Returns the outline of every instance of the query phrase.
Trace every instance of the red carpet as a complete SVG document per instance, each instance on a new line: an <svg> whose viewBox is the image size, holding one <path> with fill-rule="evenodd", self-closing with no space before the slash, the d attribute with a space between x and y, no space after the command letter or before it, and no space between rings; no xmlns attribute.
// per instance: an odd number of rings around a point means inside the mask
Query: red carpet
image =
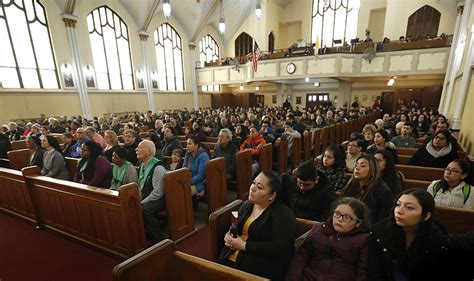
<svg viewBox="0 0 474 281"><path fill-rule="evenodd" d="M105 280L109 281L112 280L112 268L122 261L120 261L82 246L44 230L40 231L36 230L34 226L19 220L0 213L0 281L23 281L27 280L42 281L77 281L89 280L100 281Z"/></svg>
<svg viewBox="0 0 474 281"><path fill-rule="evenodd" d="M194 233L194 234L182 241L177 244L177 248L178 250L188 254L202 258L207 260L211 260L211 251L210 246L209 229L207 224L199 230Z"/></svg>

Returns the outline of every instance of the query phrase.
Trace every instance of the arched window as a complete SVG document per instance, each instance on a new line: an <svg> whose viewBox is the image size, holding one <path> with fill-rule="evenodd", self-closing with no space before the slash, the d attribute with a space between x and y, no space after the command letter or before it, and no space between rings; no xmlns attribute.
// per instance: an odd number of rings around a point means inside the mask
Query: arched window
<svg viewBox="0 0 474 281"><path fill-rule="evenodd" d="M427 37L437 37L438 30L439 26L441 13L434 8L428 5L425 5L412 14L408 19L408 23L407 27L406 38L410 36L415 40Z"/></svg>
<svg viewBox="0 0 474 281"><path fill-rule="evenodd" d="M172 26L167 23L164 23L155 30L154 35L154 39L158 70L158 81L160 90L180 91L184 91L184 78L183 69L182 50L181 37Z"/></svg>
<svg viewBox="0 0 474 281"><path fill-rule="evenodd" d="M360 3L360 0L313 0L312 17L312 42L321 47L333 45L334 39L342 43L348 42L356 37L357 31L357 27Z"/></svg>
<svg viewBox="0 0 474 281"><path fill-rule="evenodd" d="M219 47L217 43L214 39L213 37L208 34L202 38L199 44L200 55L200 59L201 67L205 67L205 62L211 62L219 60ZM220 91L220 85L203 85L202 87L202 91Z"/></svg>
<svg viewBox="0 0 474 281"><path fill-rule="evenodd" d="M273 32L270 32L269 36L268 37L268 51L272 54L275 49L275 38Z"/></svg>
<svg viewBox="0 0 474 281"><path fill-rule="evenodd" d="M97 84L99 89L124 89L129 90L134 88L130 49L129 44L128 27L124 22L116 13L106 6L102 6L92 11L87 17L88 28L95 69L97 78Z"/></svg>
<svg viewBox="0 0 474 281"><path fill-rule="evenodd" d="M48 24L44 8L38 0L26 0L22 1L3 1L0 5L0 81L3 87L8 88L42 88L57 89L59 84L56 65L49 35Z"/></svg>
<svg viewBox="0 0 474 281"><path fill-rule="evenodd" d="M253 39L251 36L244 32L243 32L236 38L235 43L235 56L237 57L241 56L245 56L253 52Z"/></svg>

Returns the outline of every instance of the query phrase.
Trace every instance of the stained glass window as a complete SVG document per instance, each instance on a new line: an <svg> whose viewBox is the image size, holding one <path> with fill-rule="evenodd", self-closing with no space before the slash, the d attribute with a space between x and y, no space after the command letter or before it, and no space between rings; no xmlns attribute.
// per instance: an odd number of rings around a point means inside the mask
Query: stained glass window
<svg viewBox="0 0 474 281"><path fill-rule="evenodd" d="M158 74L158 86L160 90L179 91L184 91L184 75L183 70L182 47L181 37L171 25L167 23L164 23L157 28L154 33L154 39L157 62Z"/></svg>

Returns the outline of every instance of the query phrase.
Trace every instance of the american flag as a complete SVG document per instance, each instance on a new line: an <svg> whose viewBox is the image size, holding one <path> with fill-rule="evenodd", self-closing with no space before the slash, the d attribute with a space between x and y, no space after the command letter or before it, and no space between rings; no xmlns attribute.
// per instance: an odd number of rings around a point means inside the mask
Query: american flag
<svg viewBox="0 0 474 281"><path fill-rule="evenodd" d="M255 42L254 46L254 50L252 58L252 67L254 72L258 71L257 70L257 62L259 59L261 55L261 50L256 42Z"/></svg>

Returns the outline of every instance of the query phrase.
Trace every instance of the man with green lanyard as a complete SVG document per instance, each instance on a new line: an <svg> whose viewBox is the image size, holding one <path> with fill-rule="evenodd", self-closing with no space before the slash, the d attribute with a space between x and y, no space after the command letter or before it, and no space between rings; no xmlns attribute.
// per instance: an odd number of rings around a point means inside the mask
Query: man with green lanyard
<svg viewBox="0 0 474 281"><path fill-rule="evenodd" d="M114 152L112 156L113 167L112 170L112 180L110 189L119 191L121 186L130 183L134 182L138 182L137 173L136 169L131 163L126 160L127 152L126 148L117 148Z"/></svg>
<svg viewBox="0 0 474 281"><path fill-rule="evenodd" d="M142 211L147 241L149 245L152 245L164 239L164 238L160 230L160 224L157 216L159 212L165 209L164 191L163 184L163 177L166 171L161 161L154 157L156 150L154 143L148 140L142 140L136 149L137 158L140 162L139 174L138 175L138 183L141 191L142 205Z"/></svg>

